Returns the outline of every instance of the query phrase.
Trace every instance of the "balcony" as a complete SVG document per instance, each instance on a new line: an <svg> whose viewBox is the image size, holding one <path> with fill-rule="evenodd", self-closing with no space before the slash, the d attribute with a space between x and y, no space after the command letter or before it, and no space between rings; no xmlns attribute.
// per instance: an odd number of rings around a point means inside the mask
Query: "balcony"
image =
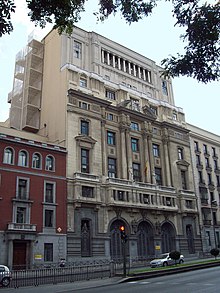
<svg viewBox="0 0 220 293"><path fill-rule="evenodd" d="M81 179L91 181L99 182L100 180L99 176L87 173L76 172L73 174L73 178L76 179Z"/></svg>
<svg viewBox="0 0 220 293"><path fill-rule="evenodd" d="M201 198L201 205L208 205L208 199L206 198Z"/></svg>
<svg viewBox="0 0 220 293"><path fill-rule="evenodd" d="M203 224L206 225L210 226L211 224L211 220L203 220Z"/></svg>
<svg viewBox="0 0 220 293"><path fill-rule="evenodd" d="M28 231L35 232L36 230L36 225L32 224L20 223L9 223L8 226L8 230L13 231L17 230L22 231Z"/></svg>

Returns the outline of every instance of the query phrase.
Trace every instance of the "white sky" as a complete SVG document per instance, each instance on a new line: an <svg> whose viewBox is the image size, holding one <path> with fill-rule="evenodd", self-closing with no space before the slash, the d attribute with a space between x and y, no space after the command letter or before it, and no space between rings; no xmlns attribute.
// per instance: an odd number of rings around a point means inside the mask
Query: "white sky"
<svg viewBox="0 0 220 293"><path fill-rule="evenodd" d="M88 31L94 31L141 54L155 61L159 66L161 60L171 54L181 53L184 45L179 37L182 31L178 27L174 28L175 19L173 19L171 11L171 5L169 1L159 3L158 7L154 9L153 15L148 17L141 21L130 25L126 24L124 20L119 15L111 17L103 23L97 23L96 18L92 13L98 10L97 0L89 0L86 5L86 12L81 15L82 19L76 25ZM196 80L186 77L181 77L173 79L173 88L176 107L182 107L186 117L187 122L214 133L220 135L219 123L220 123L219 111L220 107L220 86L219 82L214 82L207 84L198 83ZM14 31L9 35L3 36L0 40L0 122L8 119L10 104L7 103L8 94L12 89L15 56L27 43L28 35L34 30L34 24L30 23L27 13L24 8L26 4L25 0L15 0L17 7L16 12L13 18ZM46 30L37 29L35 33L40 34L41 38L50 30L49 26Z"/></svg>

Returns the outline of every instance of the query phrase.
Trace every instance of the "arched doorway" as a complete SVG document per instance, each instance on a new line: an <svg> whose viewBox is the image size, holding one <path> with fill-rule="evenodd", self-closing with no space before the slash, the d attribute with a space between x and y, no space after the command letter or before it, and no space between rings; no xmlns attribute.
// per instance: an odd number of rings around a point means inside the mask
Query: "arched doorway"
<svg viewBox="0 0 220 293"><path fill-rule="evenodd" d="M123 259L123 251L121 237L119 228L123 225L125 228L125 232L128 236L128 228L124 221L122 220L116 220L111 224L110 229L110 251L111 259L118 261L122 261ZM126 252L126 256L129 256L129 248L128 241L125 245Z"/></svg>
<svg viewBox="0 0 220 293"><path fill-rule="evenodd" d="M175 231L172 225L171 224L166 222L166 223L163 224L161 228L161 243L162 253L170 252L171 251L176 249L175 232Z"/></svg>
<svg viewBox="0 0 220 293"><path fill-rule="evenodd" d="M193 254L195 253L194 240L193 229L192 225L186 225L186 232L187 238L188 248L189 254Z"/></svg>
<svg viewBox="0 0 220 293"><path fill-rule="evenodd" d="M138 257L145 258L154 255L154 241L153 230L151 226L148 222L144 221L142 221L138 226L137 236L138 242Z"/></svg>

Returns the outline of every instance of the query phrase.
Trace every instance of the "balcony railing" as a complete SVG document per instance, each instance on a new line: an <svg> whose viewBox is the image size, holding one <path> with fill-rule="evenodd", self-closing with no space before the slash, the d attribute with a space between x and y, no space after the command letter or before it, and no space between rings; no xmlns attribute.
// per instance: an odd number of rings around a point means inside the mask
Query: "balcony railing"
<svg viewBox="0 0 220 293"><path fill-rule="evenodd" d="M36 231L36 225L34 224L18 223L8 223L8 230L16 230L31 231Z"/></svg>
<svg viewBox="0 0 220 293"><path fill-rule="evenodd" d="M95 181L99 181L99 176L87 173L75 172L73 176L73 178L78 179L90 180Z"/></svg>
<svg viewBox="0 0 220 293"><path fill-rule="evenodd" d="M211 220L203 220L203 224L206 225L211 225Z"/></svg>

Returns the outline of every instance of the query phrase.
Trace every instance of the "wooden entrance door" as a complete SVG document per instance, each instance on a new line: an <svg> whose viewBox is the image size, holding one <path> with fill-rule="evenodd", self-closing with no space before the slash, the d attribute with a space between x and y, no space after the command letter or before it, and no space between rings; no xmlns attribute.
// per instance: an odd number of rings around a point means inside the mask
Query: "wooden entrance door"
<svg viewBox="0 0 220 293"><path fill-rule="evenodd" d="M27 247L27 242L21 241L14 241L13 244L13 269L25 269L26 267L27 261L26 263Z"/></svg>

